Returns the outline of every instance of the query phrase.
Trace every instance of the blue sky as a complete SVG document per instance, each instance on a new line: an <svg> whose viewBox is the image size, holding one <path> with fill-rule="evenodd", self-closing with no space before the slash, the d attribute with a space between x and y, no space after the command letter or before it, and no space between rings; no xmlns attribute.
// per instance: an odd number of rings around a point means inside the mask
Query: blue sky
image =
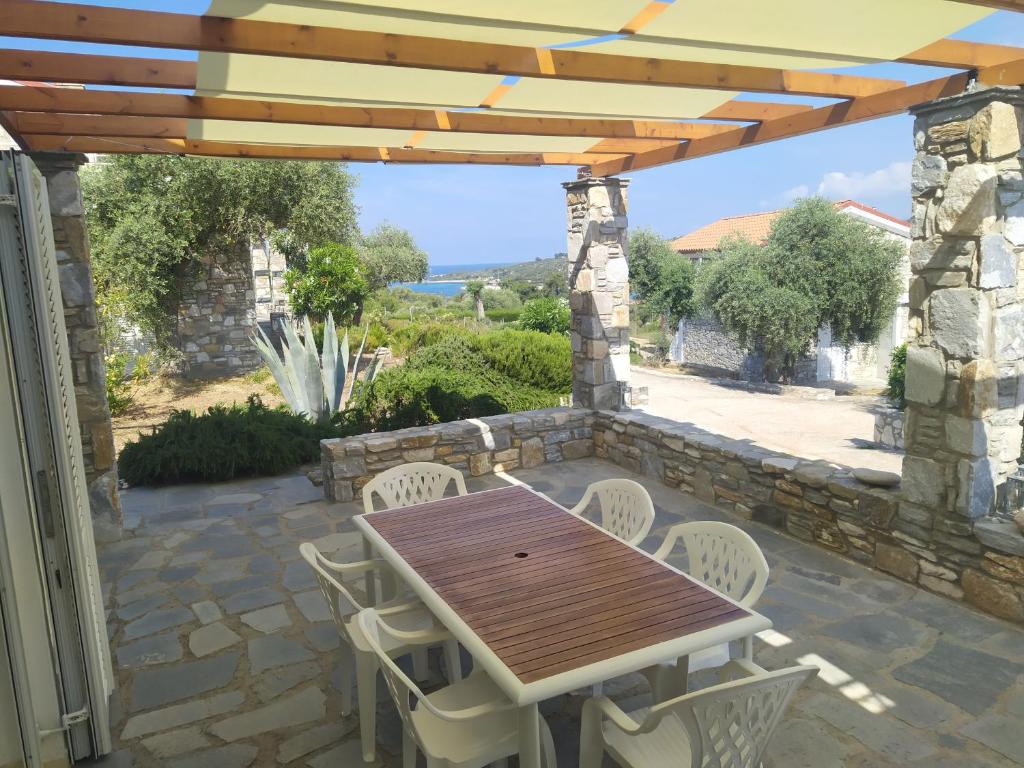
<svg viewBox="0 0 1024 768"><path fill-rule="evenodd" d="M900 216L909 216L909 167L913 154L911 117L901 115L630 174L630 225L649 227L665 236L679 235L723 216L782 207L798 196L819 193L837 199L850 197ZM523 261L565 250L564 192L559 184L575 176L573 167L522 168L471 166L419 166L354 164L350 168L360 179L357 195L361 226L366 230L386 220L410 230L435 264ZM1024 46L1024 14L999 12L955 35L968 40ZM125 55L195 58L190 52L152 50L119 46L95 46L0 37L0 46ZM93 4L200 13L208 6L207 0L156 1L152 0L92 0ZM944 70L893 65L875 65L845 70L867 75L919 81L942 75Z"/></svg>

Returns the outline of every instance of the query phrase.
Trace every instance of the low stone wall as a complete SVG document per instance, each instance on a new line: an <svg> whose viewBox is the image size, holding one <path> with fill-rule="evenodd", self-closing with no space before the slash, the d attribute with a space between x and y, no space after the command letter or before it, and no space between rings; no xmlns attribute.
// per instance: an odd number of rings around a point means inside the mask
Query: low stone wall
<svg viewBox="0 0 1024 768"><path fill-rule="evenodd" d="M370 433L347 438L325 440L321 442L324 493L329 500L348 501L374 476L382 471L407 462L429 461L447 464L475 476L591 456L595 452L592 434L593 412L585 409L554 408L522 413L494 416L382 433Z"/></svg>
<svg viewBox="0 0 1024 768"><path fill-rule="evenodd" d="M904 449L904 411L894 408L879 408L874 414L874 432L873 436L874 442L885 448Z"/></svg>
<svg viewBox="0 0 1024 768"><path fill-rule="evenodd" d="M931 512L901 499L901 488L883 488L859 482L848 468L773 452L746 441L720 437L690 425L641 413L558 408L322 441L324 491L329 499L348 501L379 471L410 461L436 461L455 466L469 474L478 475L595 455L747 518L785 530L789 534L948 597L966 601L994 615L1024 623L1024 539L1011 523L979 521L976 525L932 522Z"/></svg>

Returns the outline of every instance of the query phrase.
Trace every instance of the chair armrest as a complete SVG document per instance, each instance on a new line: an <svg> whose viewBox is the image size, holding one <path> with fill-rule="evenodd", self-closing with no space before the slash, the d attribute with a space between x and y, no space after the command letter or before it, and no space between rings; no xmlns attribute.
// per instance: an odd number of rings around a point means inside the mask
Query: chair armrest
<svg viewBox="0 0 1024 768"><path fill-rule="evenodd" d="M436 715L445 720L452 722L457 722L469 720L492 714L516 709L515 704L507 700L496 700L464 709L438 709L431 705L428 706Z"/></svg>
<svg viewBox="0 0 1024 768"><path fill-rule="evenodd" d="M738 680L743 678L768 673L765 669L750 660L740 658L731 660L721 668L722 681L734 680Z"/></svg>
<svg viewBox="0 0 1024 768"><path fill-rule="evenodd" d="M628 734L635 734L640 731L642 724L638 723L610 699L604 696L589 699L584 703L583 718L594 718L599 721L603 715L609 720L620 730Z"/></svg>

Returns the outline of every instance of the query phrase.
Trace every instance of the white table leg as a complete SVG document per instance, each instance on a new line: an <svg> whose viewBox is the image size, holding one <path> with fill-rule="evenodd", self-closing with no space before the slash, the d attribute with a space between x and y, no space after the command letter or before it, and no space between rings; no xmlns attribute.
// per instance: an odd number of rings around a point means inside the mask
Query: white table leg
<svg viewBox="0 0 1024 768"><path fill-rule="evenodd" d="M365 589L368 606L373 606L377 604L376 593L376 587L373 570L366 571L365 582ZM364 535L363 540L363 560L372 560L374 556L372 546L368 539Z"/></svg>
<svg viewBox="0 0 1024 768"><path fill-rule="evenodd" d="M518 709L519 759L520 768L541 768L541 754L539 720L539 712L537 703L523 706Z"/></svg>

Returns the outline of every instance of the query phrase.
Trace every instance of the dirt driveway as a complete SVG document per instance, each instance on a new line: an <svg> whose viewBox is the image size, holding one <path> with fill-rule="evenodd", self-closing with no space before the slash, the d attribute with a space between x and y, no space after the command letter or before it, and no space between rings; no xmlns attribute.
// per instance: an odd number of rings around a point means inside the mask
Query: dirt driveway
<svg viewBox="0 0 1024 768"><path fill-rule="evenodd" d="M833 399L817 400L799 396L756 393L717 384L707 379L635 368L632 372L632 384L649 387L650 403L642 409L654 415L689 423L728 437L752 440L763 447L810 459L820 459L852 467L867 467L900 473L903 453L867 447L873 437L873 417L870 398L837 396Z"/></svg>

